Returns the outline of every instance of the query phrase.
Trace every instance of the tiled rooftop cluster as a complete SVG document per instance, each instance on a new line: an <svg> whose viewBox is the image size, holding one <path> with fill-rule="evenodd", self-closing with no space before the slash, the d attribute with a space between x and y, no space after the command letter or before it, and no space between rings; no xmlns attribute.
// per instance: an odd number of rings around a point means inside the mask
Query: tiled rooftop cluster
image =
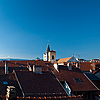
<svg viewBox="0 0 100 100"><path fill-rule="evenodd" d="M1 61L0 64L0 98L4 99L7 98L7 86L14 86L16 90L16 94L15 97L20 100L24 99L28 100L29 99L34 100L34 99L38 100L42 99L42 100L46 99L51 100L57 99L78 100L93 100L96 98L94 97L99 98L100 92L100 80L96 75L94 78L94 75L100 72L98 68L97 72L95 69L92 73L89 72L91 68L93 70L91 66L95 66L98 65L99 67L99 63L86 62L70 62L70 59L72 58L65 58L67 59L62 59L59 61L58 59L57 68L55 68L54 64L47 61L37 60L18 61ZM8 72L9 73L5 74L5 68L8 67ZM34 70L41 71L41 73L37 73L32 69L37 68ZM70 71L68 66L69 66L72 65ZM64 65L58 65L62 63L63 63L64 60ZM78 66L74 66L78 63L79 63ZM74 58L74 61L78 59L76 59ZM28 69L32 68L31 69L31 70ZM69 64L66 63L68 62ZM35 68L34 66L35 64Z"/></svg>

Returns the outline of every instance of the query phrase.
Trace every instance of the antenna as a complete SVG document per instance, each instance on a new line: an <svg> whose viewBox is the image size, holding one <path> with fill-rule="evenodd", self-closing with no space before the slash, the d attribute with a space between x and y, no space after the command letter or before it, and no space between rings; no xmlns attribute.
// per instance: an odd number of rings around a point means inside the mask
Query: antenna
<svg viewBox="0 0 100 100"><path fill-rule="evenodd" d="M73 58L75 55L76 54L72 54Z"/></svg>

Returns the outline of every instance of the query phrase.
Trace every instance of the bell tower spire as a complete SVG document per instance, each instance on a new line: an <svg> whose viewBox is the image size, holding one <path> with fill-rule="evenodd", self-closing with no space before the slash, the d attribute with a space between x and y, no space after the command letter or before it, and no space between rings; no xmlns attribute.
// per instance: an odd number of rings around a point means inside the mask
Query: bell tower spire
<svg viewBox="0 0 100 100"><path fill-rule="evenodd" d="M52 63L56 62L56 51L52 50L50 50L49 44L49 40L48 42L46 51L43 55L43 60L46 61L50 61Z"/></svg>
<svg viewBox="0 0 100 100"><path fill-rule="evenodd" d="M47 46L46 53L48 53L50 51L49 42Z"/></svg>

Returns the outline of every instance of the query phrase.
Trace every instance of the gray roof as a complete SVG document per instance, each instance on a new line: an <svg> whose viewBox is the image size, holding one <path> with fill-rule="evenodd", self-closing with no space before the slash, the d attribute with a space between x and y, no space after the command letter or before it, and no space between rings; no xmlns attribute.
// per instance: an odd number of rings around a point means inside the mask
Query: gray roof
<svg viewBox="0 0 100 100"><path fill-rule="evenodd" d="M87 72L85 73L90 80L98 80L100 79L93 74L94 73Z"/></svg>

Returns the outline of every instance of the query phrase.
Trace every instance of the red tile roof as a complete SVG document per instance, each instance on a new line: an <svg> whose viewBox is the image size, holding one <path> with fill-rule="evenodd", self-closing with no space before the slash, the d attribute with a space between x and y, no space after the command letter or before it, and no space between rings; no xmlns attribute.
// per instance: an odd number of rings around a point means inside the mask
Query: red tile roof
<svg viewBox="0 0 100 100"><path fill-rule="evenodd" d="M53 50L52 50L49 52L57 52Z"/></svg>
<svg viewBox="0 0 100 100"><path fill-rule="evenodd" d="M94 63L88 62L81 62L80 61L79 66L82 71L90 71L90 69L94 69L93 64Z"/></svg>
<svg viewBox="0 0 100 100"><path fill-rule="evenodd" d="M45 71L49 68L48 67L54 66L49 62L40 60L29 60L25 61L6 61L7 63L9 72L11 73L13 70L28 70L27 67L29 64L32 68L33 66L34 65L39 65L43 66L42 69L44 71ZM4 72L5 62L5 61L1 61L0 64L0 72L2 68L3 71L2 71L4 74L3 70Z"/></svg>
<svg viewBox="0 0 100 100"><path fill-rule="evenodd" d="M75 67L71 70L69 70L68 71L67 66L60 66L59 69L60 72L57 72L55 69L54 72L57 78L61 81L66 81L70 87L71 87L72 91L96 91L97 89L86 77L82 72L81 70ZM83 81L79 83L75 82L74 78L79 78Z"/></svg>
<svg viewBox="0 0 100 100"><path fill-rule="evenodd" d="M36 64L35 65L47 66L48 63L50 66L51 63L46 61L38 60L28 60L26 61L6 61L8 65L8 67L18 67L22 65L24 65L21 67L25 67L29 64L32 65ZM5 61L1 61L0 63L0 67L4 67L5 63Z"/></svg>
<svg viewBox="0 0 100 100"><path fill-rule="evenodd" d="M38 96L36 97L41 96L41 97L44 96L52 96L50 97L55 96L67 96L66 92L64 90L56 79L54 75L50 72L48 71L42 73L44 74L36 74L32 72L26 71L16 71L16 74L21 85L24 93L25 93L25 96Z"/></svg>

